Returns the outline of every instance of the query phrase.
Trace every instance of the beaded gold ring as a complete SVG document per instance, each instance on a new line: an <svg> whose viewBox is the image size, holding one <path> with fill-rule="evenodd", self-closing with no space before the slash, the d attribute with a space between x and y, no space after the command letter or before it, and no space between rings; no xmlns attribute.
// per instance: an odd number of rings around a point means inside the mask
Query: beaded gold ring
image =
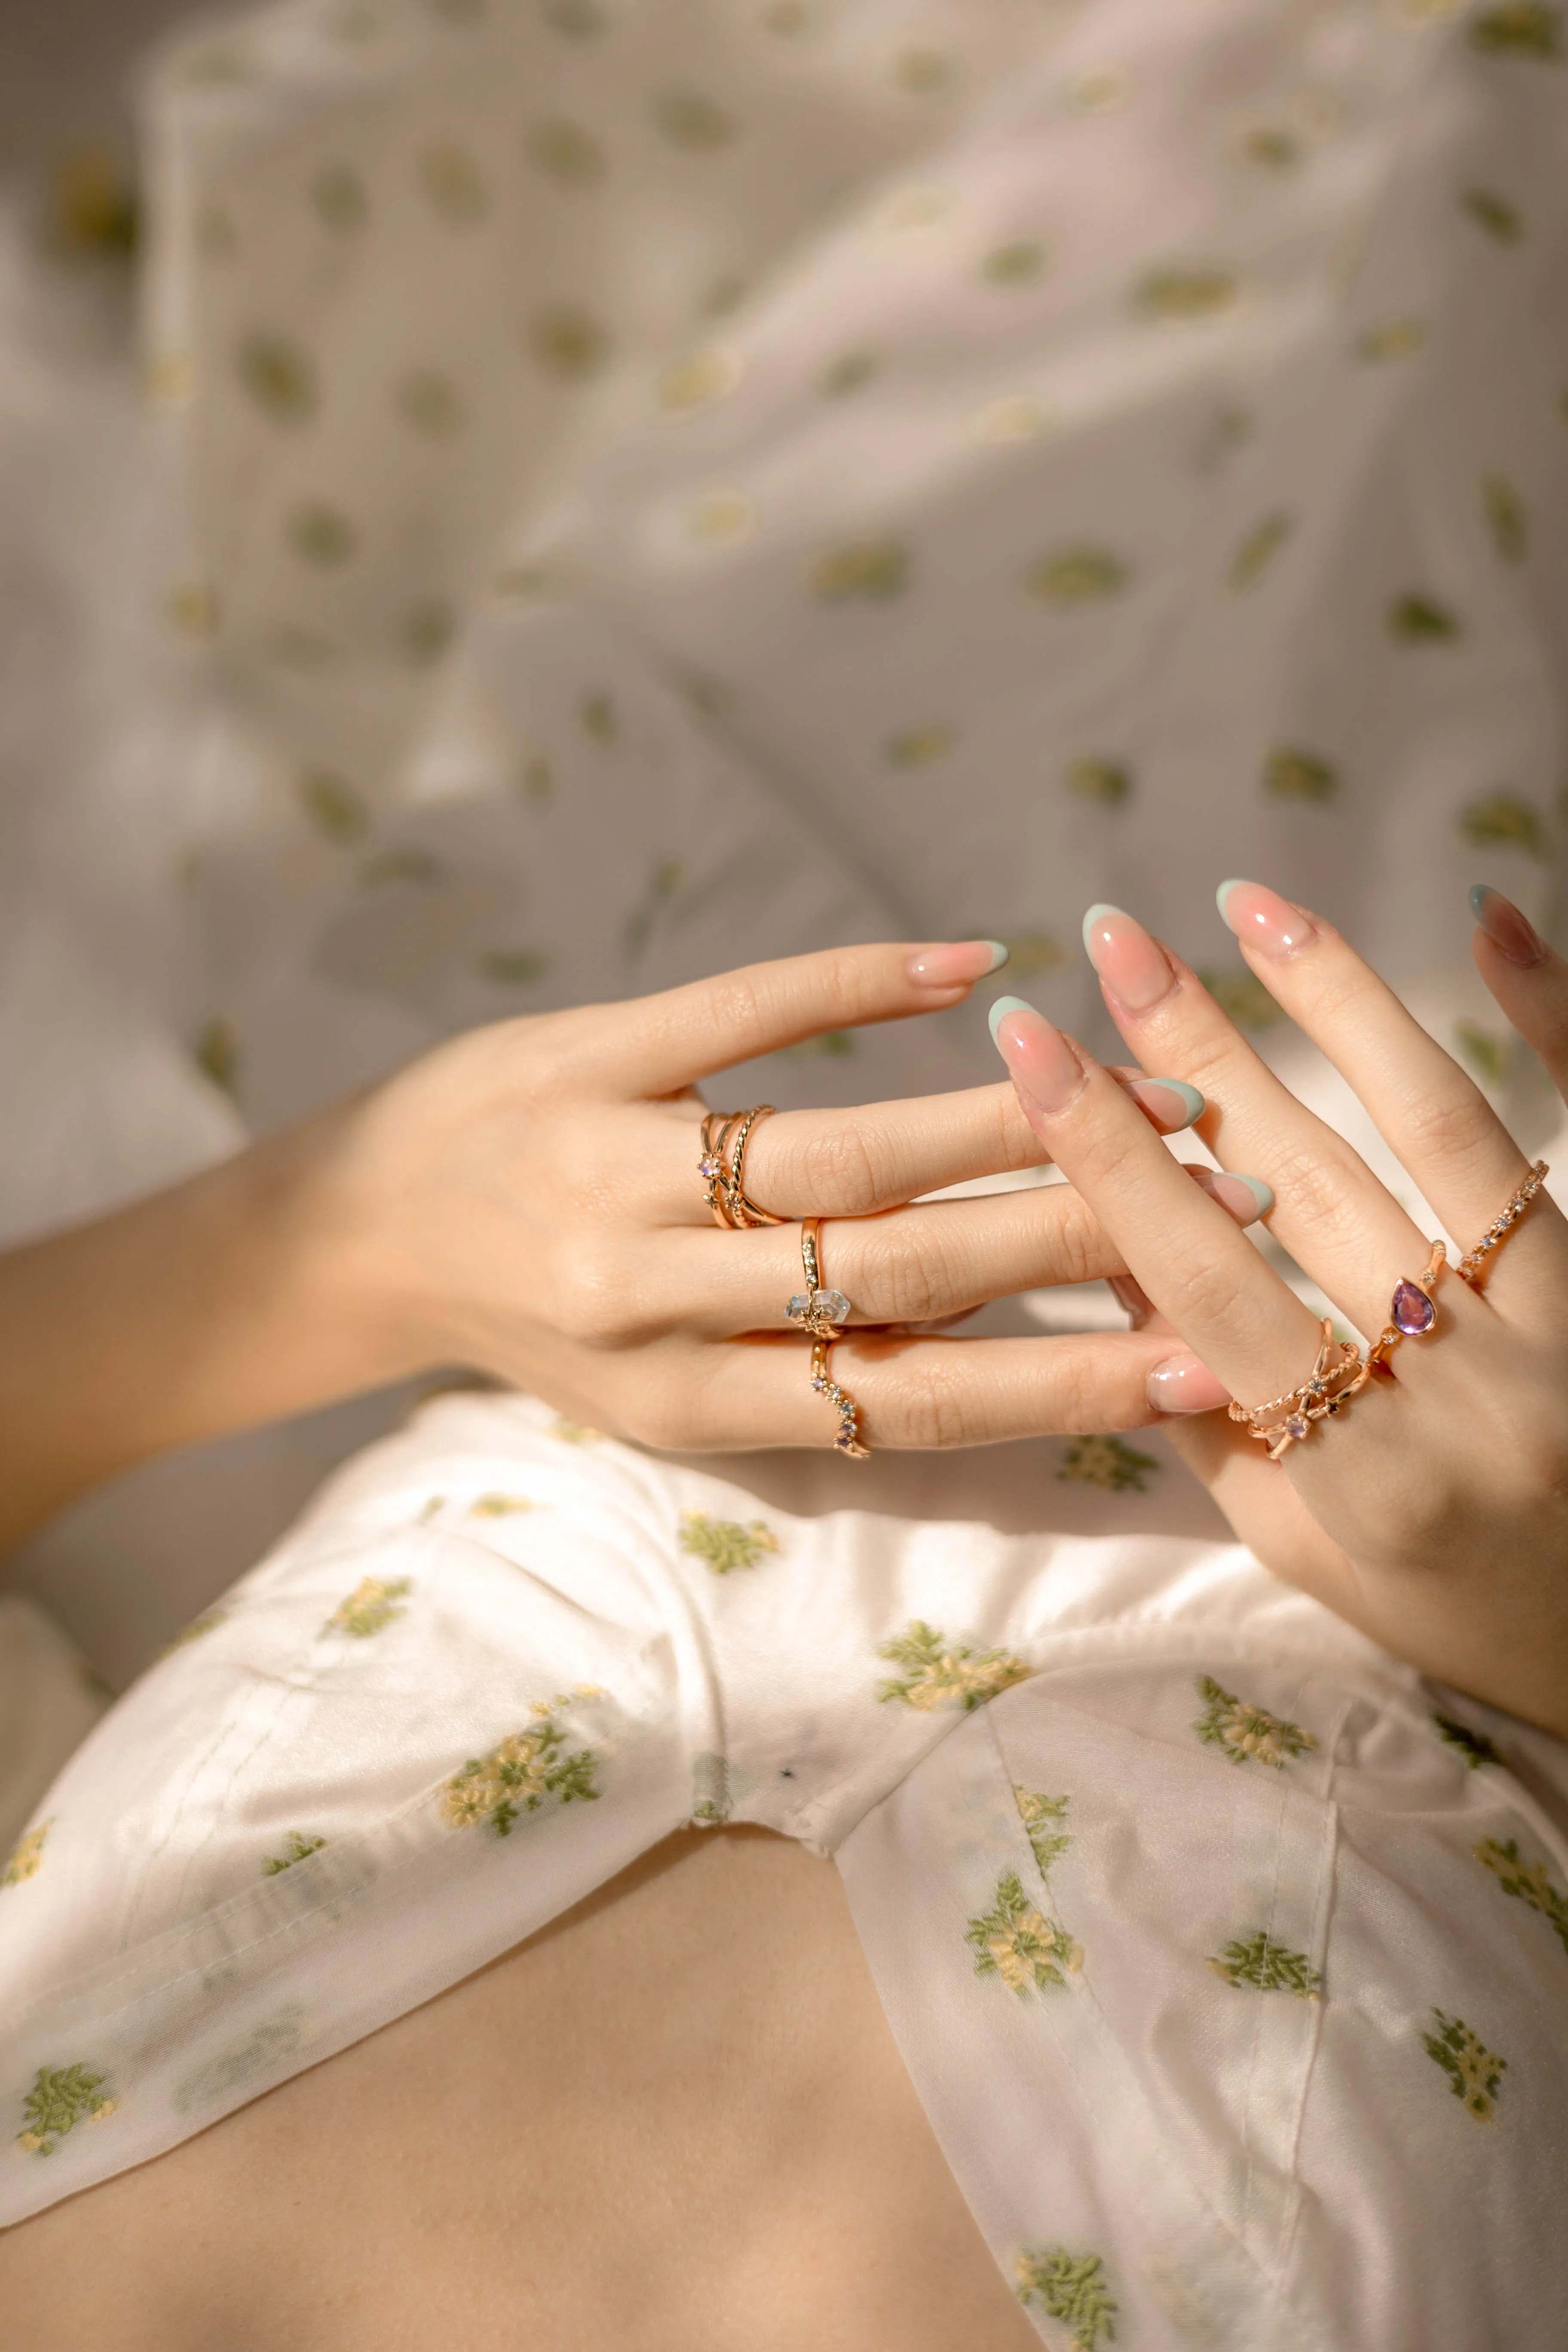
<svg viewBox="0 0 1568 2352"><path fill-rule="evenodd" d="M858 1431L858 1409L854 1399L830 1375L828 1365L832 1339L818 1337L812 1349L812 1389L825 1395L839 1415L839 1427L833 1443L836 1449L851 1458L868 1459L870 1449L861 1441Z"/></svg>

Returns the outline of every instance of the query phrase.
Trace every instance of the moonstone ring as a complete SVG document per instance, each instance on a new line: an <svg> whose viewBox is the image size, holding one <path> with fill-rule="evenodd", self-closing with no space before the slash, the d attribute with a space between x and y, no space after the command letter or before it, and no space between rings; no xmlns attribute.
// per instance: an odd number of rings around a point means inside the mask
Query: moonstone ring
<svg viewBox="0 0 1568 2352"><path fill-rule="evenodd" d="M853 1311L849 1299L843 1292L822 1286L818 1240L821 1220L813 1216L802 1222L801 1243L805 1289L791 1297L784 1310L786 1317L816 1339L837 1339Z"/></svg>

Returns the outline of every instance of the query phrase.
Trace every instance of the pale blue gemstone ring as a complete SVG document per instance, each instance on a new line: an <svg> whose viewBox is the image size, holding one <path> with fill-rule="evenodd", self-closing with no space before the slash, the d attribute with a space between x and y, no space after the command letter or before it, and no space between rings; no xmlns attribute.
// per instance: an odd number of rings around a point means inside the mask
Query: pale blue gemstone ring
<svg viewBox="0 0 1568 2352"><path fill-rule="evenodd" d="M810 1216L802 1222L801 1244L805 1288L791 1297L784 1310L786 1317L816 1339L837 1339L853 1311L849 1299L842 1291L823 1286L818 1240L821 1219Z"/></svg>

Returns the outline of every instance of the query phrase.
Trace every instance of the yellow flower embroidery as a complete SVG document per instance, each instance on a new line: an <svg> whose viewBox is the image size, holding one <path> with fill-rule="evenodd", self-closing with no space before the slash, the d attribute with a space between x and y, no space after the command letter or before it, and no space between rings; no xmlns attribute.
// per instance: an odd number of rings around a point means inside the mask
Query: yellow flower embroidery
<svg viewBox="0 0 1568 2352"><path fill-rule="evenodd" d="M41 1865L44 1847L52 1821L51 1817L23 1834L12 1849L0 1877L0 1887L16 1886L36 1875Z"/></svg>
<svg viewBox="0 0 1568 2352"><path fill-rule="evenodd" d="M879 1702L901 1704L926 1713L953 1706L970 1712L1035 1671L1003 1648L977 1653L968 1646L952 1641L922 1621L914 1620L904 1635L879 1646L878 1655L905 1669L900 1677L886 1679L878 1688Z"/></svg>
<svg viewBox="0 0 1568 2352"><path fill-rule="evenodd" d="M1206 1703L1204 1714L1191 1726L1202 1743L1217 1746L1236 1765L1254 1761L1282 1770L1287 1761L1318 1747L1317 1738L1297 1724L1273 1715L1224 1689L1214 1678L1206 1675L1196 1677L1195 1689Z"/></svg>
<svg viewBox="0 0 1568 2352"><path fill-rule="evenodd" d="M1037 2303L1043 2315L1070 2327L1074 2352L1095 2352L1100 2343L1115 2339L1114 2321L1119 2308L1105 2282L1103 2259L1097 2254L1073 2255L1065 2247L1020 2251L1015 2263L1016 2298L1026 2306Z"/></svg>
<svg viewBox="0 0 1568 2352"><path fill-rule="evenodd" d="M1450 2090L1479 2123L1491 2121L1508 2062L1490 2051L1464 2021L1434 2007L1432 2013L1438 2032L1422 2033L1423 2047L1449 2079Z"/></svg>
<svg viewBox="0 0 1568 2352"><path fill-rule="evenodd" d="M412 1590L411 1580L405 1577L384 1580L366 1576L339 1605L326 1622L323 1632L340 1631L358 1639L368 1638L405 1613L401 1600Z"/></svg>
<svg viewBox="0 0 1568 2352"><path fill-rule="evenodd" d="M535 1508L533 1501L528 1496L505 1492L496 1491L479 1496L469 1506L469 1516L479 1517L497 1517L530 1512Z"/></svg>
<svg viewBox="0 0 1568 2352"><path fill-rule="evenodd" d="M595 1783L596 1756L590 1747L566 1753L566 1734L559 1717L572 1704L574 1694L563 1694L549 1701L535 1702L532 1727L511 1735L482 1758L472 1759L443 1786L442 1812L448 1824L461 1829L486 1821L500 1837L508 1835L520 1814L538 1811L551 1797L562 1804L596 1800L601 1792Z"/></svg>
<svg viewBox="0 0 1568 2352"><path fill-rule="evenodd" d="M1061 608L1070 608L1111 598L1127 587L1131 572L1121 558L1102 548L1081 546L1066 549L1040 560L1026 575L1027 592L1041 602Z"/></svg>
<svg viewBox="0 0 1568 2352"><path fill-rule="evenodd" d="M603 1433L592 1427L563 1416L558 1416L551 1425L550 1433L562 1442L575 1445L585 1445L603 1442Z"/></svg>
<svg viewBox="0 0 1568 2352"><path fill-rule="evenodd" d="M1077 1440L1068 1447L1056 1475L1059 1480L1086 1483L1108 1492L1147 1491L1147 1475L1161 1469L1160 1461L1126 1444L1121 1438L1095 1433Z"/></svg>
<svg viewBox="0 0 1568 2352"><path fill-rule="evenodd" d="M746 1524L719 1519L691 1508L682 1514L679 1537L679 1550L704 1560L714 1575L721 1576L755 1567L764 1556L780 1551L779 1538L763 1520L755 1519Z"/></svg>
<svg viewBox="0 0 1568 2352"><path fill-rule="evenodd" d="M1540 1914L1568 1953L1568 1897L1552 1882L1544 1861L1524 1862L1516 1840L1500 1841L1488 1838L1472 1849L1477 1859L1496 1876L1504 1894L1521 1900ZM1494 1749L1489 1760L1497 1760Z"/></svg>
<svg viewBox="0 0 1568 2352"><path fill-rule="evenodd" d="M733 389L742 376L742 364L738 355L728 350L709 346L689 353L668 364L658 378L657 391L658 404L669 413L679 414L716 400Z"/></svg>
<svg viewBox="0 0 1568 2352"><path fill-rule="evenodd" d="M1045 1916L1028 1900L1017 1874L1010 1871L998 1879L994 1908L968 1921L964 1939L976 1949L975 1974L994 1974L1020 1997L1067 1982L1067 1973L1079 1973L1084 1961L1081 1948L1058 1922Z"/></svg>
<svg viewBox="0 0 1568 2352"><path fill-rule="evenodd" d="M103 2120L117 2110L118 2100L102 2095L107 2077L80 2062L63 2068L41 2067L23 2103L24 2127L16 2143L23 2151L46 2156L53 2153L60 2140L83 2120Z"/></svg>

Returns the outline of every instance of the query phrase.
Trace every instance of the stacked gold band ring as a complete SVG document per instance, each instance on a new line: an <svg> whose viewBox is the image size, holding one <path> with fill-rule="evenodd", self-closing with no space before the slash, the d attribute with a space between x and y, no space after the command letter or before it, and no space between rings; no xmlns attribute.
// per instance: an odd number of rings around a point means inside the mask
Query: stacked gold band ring
<svg viewBox="0 0 1568 2352"><path fill-rule="evenodd" d="M697 1168L704 1181L704 1202L719 1225L731 1230L776 1225L789 1221L763 1209L744 1192L744 1154L752 1131L761 1119L773 1114L774 1107L762 1104L741 1113L709 1113L701 1126L701 1154Z"/></svg>
<svg viewBox="0 0 1568 2352"><path fill-rule="evenodd" d="M1286 1395L1250 1409L1232 1401L1228 1415L1247 1426L1250 1434L1268 1446L1270 1459L1279 1461L1293 1444L1304 1441L1318 1420L1336 1415L1371 1380L1404 1341L1430 1336L1437 1321L1434 1288L1448 1259L1445 1243L1435 1241L1420 1279L1401 1278L1392 1296L1387 1323L1364 1356L1348 1341L1333 1341L1331 1318L1323 1318L1318 1358L1309 1380ZM1496 1251L1527 1211L1550 1171L1540 1160L1480 1239L1452 1268L1470 1287L1478 1289Z"/></svg>

